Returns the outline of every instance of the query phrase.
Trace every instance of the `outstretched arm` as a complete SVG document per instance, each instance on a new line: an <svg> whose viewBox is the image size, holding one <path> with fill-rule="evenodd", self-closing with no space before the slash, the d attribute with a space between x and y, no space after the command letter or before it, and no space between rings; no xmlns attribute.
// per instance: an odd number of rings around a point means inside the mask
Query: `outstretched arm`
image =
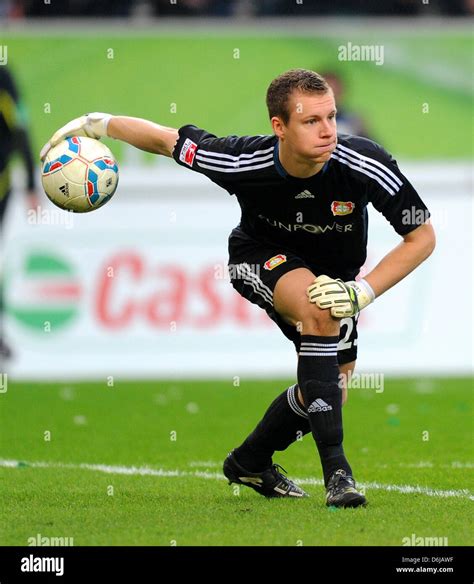
<svg viewBox="0 0 474 584"><path fill-rule="evenodd" d="M138 118L122 116L112 116L107 127L107 136L124 141L142 150L164 156L171 157L175 145L178 139L178 132L176 129L162 126L150 121Z"/></svg>
<svg viewBox="0 0 474 584"><path fill-rule="evenodd" d="M58 130L44 146L40 154L41 160L45 157L48 151L66 138L72 136L86 136L97 139L106 136L122 140L140 149L153 153L171 157L175 145L178 139L178 131L173 128L169 128L144 119L122 116L113 116L109 114L96 112L76 118Z"/></svg>

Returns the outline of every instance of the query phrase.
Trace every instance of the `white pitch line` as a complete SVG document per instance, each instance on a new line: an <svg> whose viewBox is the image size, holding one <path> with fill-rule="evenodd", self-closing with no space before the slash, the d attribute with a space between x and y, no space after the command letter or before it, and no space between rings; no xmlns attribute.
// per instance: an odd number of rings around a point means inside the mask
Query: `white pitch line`
<svg viewBox="0 0 474 584"><path fill-rule="evenodd" d="M55 468L79 470L87 470L109 474L151 476L170 478L175 477L194 477L215 480L226 480L222 473L201 471L190 471L158 469L147 467L140 467L114 466L102 464L43 462L39 461L33 462L0 459L0 467L7 468L29 468ZM403 494L420 494L428 496L444 498L454 497L474 500L474 496L467 489L459 490L443 490L413 485L398 485L382 484L375 482L359 483L358 485L367 489L380 490L388 492L397 492ZM309 477L305 478L293 478L294 482L301 485L313 485L320 486L324 484L322 479Z"/></svg>

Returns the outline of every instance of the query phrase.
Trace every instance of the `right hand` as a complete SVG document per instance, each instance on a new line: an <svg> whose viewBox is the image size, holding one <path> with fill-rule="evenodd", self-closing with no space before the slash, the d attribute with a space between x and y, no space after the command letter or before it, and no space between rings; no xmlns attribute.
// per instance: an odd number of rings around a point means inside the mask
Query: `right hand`
<svg viewBox="0 0 474 584"><path fill-rule="evenodd" d="M321 309L330 309L331 315L335 318L343 318L355 315L360 309L356 291L353 287L339 279L334 279L324 275L319 275L307 289L307 293L309 301L315 304Z"/></svg>
<svg viewBox="0 0 474 584"><path fill-rule="evenodd" d="M107 126L109 121L112 116L109 114L96 112L84 115L71 121L54 133L50 140L44 145L39 155L42 161L51 148L55 146L67 137L78 136L85 136L97 139L107 135Z"/></svg>

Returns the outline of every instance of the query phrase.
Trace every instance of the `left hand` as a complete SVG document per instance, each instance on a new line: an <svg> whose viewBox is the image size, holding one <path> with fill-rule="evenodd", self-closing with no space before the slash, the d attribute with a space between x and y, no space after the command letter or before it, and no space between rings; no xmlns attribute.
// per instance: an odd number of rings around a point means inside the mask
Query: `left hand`
<svg viewBox="0 0 474 584"><path fill-rule="evenodd" d="M98 139L107 135L107 127L112 115L99 112L86 114L71 121L56 131L47 143L43 147L40 153L40 159L43 160L51 148L55 146L68 137L73 136L85 136Z"/></svg>
<svg viewBox="0 0 474 584"><path fill-rule="evenodd" d="M321 275L316 278L313 284L308 287L307 294L310 302L315 303L320 309L330 309L331 315L335 318L340 318L351 317L370 304L375 299L375 295L371 287L365 280L344 282L339 279L333 279L325 275Z"/></svg>

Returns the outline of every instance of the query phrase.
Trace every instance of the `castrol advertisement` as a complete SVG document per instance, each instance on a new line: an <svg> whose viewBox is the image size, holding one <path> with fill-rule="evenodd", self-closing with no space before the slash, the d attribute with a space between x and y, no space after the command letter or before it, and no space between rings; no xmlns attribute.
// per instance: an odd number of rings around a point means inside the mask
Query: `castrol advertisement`
<svg viewBox="0 0 474 584"><path fill-rule="evenodd" d="M14 197L8 215L2 263L5 312L5 332L14 354L7 370L17 379L45 379L215 377L225 378L294 376L297 355L293 345L263 311L238 295L230 283L227 261L227 237L240 218L238 202L205 178L180 168L174 173L123 169L120 190L108 206L85 215L65 213L43 199L41 212L30 216L20 195ZM457 213L472 204L464 182L450 192L450 205L442 196L442 179L423 169L414 169L412 179L432 212L439 242L435 254L418 270L363 311L358 322L358 369L388 373L469 372L471 345L469 325L455 330L457 319L443 318L443 337L434 328L441 308L436 290L444 273L460 273L472 248L469 212ZM362 276L401 240L382 216L370 210L369 255ZM461 254L450 253L442 243L451 237L454 229ZM286 259L284 251L260 268L270 270ZM471 291L462 286L458 293L467 297L459 305L471 307ZM349 212L348 196L342 205L335 194L337 213ZM456 339L456 343L443 343L442 338Z"/></svg>

